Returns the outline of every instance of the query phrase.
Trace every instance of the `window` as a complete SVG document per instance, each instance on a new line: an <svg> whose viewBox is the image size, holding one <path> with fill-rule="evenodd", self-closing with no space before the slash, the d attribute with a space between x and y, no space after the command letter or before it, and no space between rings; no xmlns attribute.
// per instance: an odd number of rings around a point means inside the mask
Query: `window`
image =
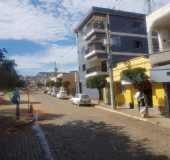
<svg viewBox="0 0 170 160"><path fill-rule="evenodd" d="M135 28L139 28L141 26L141 22L136 21L132 23L132 27Z"/></svg>
<svg viewBox="0 0 170 160"><path fill-rule="evenodd" d="M83 83L79 82L79 92L82 93L82 84Z"/></svg>
<svg viewBox="0 0 170 160"><path fill-rule="evenodd" d="M121 47L121 38L117 36L113 36L115 37L112 37L112 43L113 47Z"/></svg>
<svg viewBox="0 0 170 160"><path fill-rule="evenodd" d="M86 65L84 63L82 66L82 70L85 71L86 69Z"/></svg>
<svg viewBox="0 0 170 160"><path fill-rule="evenodd" d="M139 48L143 48L143 42L139 41L134 41L134 48L139 49Z"/></svg>

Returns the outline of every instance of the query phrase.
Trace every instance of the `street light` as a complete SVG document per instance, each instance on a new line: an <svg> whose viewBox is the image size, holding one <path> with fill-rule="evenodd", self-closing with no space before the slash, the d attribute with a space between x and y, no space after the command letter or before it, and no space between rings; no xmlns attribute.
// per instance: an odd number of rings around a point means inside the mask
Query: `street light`
<svg viewBox="0 0 170 160"><path fill-rule="evenodd" d="M113 81L113 76L112 61L112 54L110 49L113 43L112 39L110 37L110 21L109 14L107 14L106 21L106 38L104 40L104 42L103 42L106 47L107 57L107 64L109 73L110 81L110 91L111 105L112 109L115 109L115 101Z"/></svg>

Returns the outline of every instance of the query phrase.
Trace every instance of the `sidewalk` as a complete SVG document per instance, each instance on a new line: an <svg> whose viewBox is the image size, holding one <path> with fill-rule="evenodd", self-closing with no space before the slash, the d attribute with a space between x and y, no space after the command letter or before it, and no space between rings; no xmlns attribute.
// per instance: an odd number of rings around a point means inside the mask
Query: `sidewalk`
<svg viewBox="0 0 170 160"><path fill-rule="evenodd" d="M142 118L142 117L137 108L133 109L125 108L119 108L115 110L111 109L111 107L107 105L101 104L100 105L96 105L96 108L111 112L122 115L123 116L124 116L138 120L140 120L151 123L155 125L167 128L170 128L170 118L165 117L159 114L158 111L157 111L153 108L149 108L149 118Z"/></svg>
<svg viewBox="0 0 170 160"><path fill-rule="evenodd" d="M10 104L9 101L5 101L9 103L1 104L0 107L0 156L0 160L33 160L31 159L38 160L43 160L44 158L42 149L35 136L32 130L32 114L28 113L28 107L26 103L24 95L21 96L22 103L20 106L21 109L20 114L21 116L19 121L16 120L15 113L15 105Z"/></svg>

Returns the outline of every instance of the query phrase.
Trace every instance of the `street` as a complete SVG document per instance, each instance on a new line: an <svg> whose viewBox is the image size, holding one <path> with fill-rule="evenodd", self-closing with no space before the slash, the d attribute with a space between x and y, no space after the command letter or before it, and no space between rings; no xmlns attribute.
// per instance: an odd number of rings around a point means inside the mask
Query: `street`
<svg viewBox="0 0 170 160"><path fill-rule="evenodd" d="M40 112L39 119L39 123L43 130L46 138L49 144L50 150L54 159L59 160L114 160L112 159L119 160L137 160L135 159L142 160L165 160L170 159L170 150L169 152L170 144L170 130L153 125L149 123L124 117L116 114L97 109L93 107L78 107L74 106L67 100L59 100L53 97L43 94L38 93L33 95L33 100L41 103L39 108Z"/></svg>

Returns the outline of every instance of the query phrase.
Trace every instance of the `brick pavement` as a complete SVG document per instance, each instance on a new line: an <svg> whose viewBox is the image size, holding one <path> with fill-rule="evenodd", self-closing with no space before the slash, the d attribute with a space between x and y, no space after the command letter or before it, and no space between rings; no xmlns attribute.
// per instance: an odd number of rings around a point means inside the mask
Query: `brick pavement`
<svg viewBox="0 0 170 160"><path fill-rule="evenodd" d="M37 100L42 102L40 109L42 112L40 116L40 121L39 123L44 131L50 147L54 159L61 160L114 160L112 159L119 160L166 160L170 159L170 150L169 152L170 144L170 130L164 128L158 127L149 123L144 122L121 116L116 114L104 111L91 107L81 107L79 108L72 105L69 101L59 100L55 98L45 95L41 94L33 95Z"/></svg>
<svg viewBox="0 0 170 160"><path fill-rule="evenodd" d="M39 143L32 130L32 125L30 122L32 118L32 115L28 114L27 111L27 104L22 104L21 107L21 119L20 121L16 121L15 116L15 106L8 103L9 104L4 105L0 105L0 160L44 160L44 154L40 144ZM22 100L24 99L22 96Z"/></svg>

